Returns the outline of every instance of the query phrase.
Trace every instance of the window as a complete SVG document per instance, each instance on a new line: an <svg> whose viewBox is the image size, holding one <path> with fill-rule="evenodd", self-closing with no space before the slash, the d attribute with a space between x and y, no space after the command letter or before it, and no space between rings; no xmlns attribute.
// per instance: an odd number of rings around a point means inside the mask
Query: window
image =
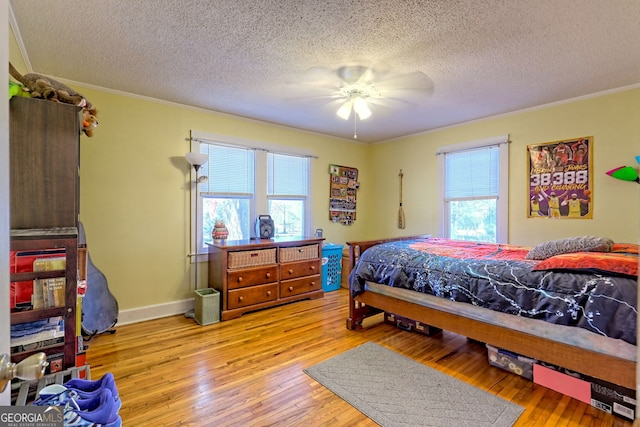
<svg viewBox="0 0 640 427"><path fill-rule="evenodd" d="M442 213L441 235L447 238L498 243L506 243L508 231L508 135L444 147L438 151L442 181L440 186Z"/></svg>
<svg viewBox="0 0 640 427"><path fill-rule="evenodd" d="M199 185L199 197L197 202L201 204L201 216L197 219L198 229L202 234L202 238L197 239L205 244L212 243L212 233L216 218L223 220L229 231L229 240L247 239L251 237L250 221L254 210L255 186L255 150L244 148L218 145L211 143L199 143L200 152L208 154L209 159L201 169L203 175L207 176L208 180Z"/></svg>
<svg viewBox="0 0 640 427"><path fill-rule="evenodd" d="M269 214L274 221L276 237L308 235L310 221L309 214L309 185L310 167L309 154L286 153L280 148L257 142L239 140L218 135L207 135L201 138L192 133L192 150L208 154L208 161L199 169L198 176L205 176L209 178L196 185L198 197L192 197L197 218L195 222L198 249L198 253L206 252L207 243L212 243L212 232L216 220L223 220L229 232L228 240L243 240L255 237L255 220L260 215Z"/></svg>
<svg viewBox="0 0 640 427"><path fill-rule="evenodd" d="M290 236L300 236L305 235L305 209L307 202L309 184L308 179L309 162L308 158L274 153L267 153L268 172L267 187L268 211L274 221L275 229L275 235L279 237Z"/></svg>

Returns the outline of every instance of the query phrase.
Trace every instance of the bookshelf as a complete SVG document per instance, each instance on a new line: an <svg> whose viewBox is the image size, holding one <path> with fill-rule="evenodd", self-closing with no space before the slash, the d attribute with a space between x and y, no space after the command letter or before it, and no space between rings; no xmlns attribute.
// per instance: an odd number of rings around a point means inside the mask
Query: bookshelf
<svg viewBox="0 0 640 427"><path fill-rule="evenodd" d="M11 273L10 278L11 283L29 282L41 279L65 278L65 301L63 306L15 311L11 313L11 325L21 325L46 319L59 318L63 319L63 340L59 343L46 343L54 340L54 335L24 346L29 348L12 351L12 361L16 363L33 354L42 351L49 357L58 354L63 354L62 365L65 369L75 366L76 354L76 294L78 255L77 228L71 227L64 228L11 230L11 251L33 251L63 249L65 257L65 270L38 271Z"/></svg>

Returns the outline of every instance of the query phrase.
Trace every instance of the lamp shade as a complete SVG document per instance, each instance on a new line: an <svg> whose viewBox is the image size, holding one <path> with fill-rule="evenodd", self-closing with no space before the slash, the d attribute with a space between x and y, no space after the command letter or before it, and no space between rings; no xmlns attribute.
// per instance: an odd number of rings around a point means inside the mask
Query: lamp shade
<svg viewBox="0 0 640 427"><path fill-rule="evenodd" d="M337 111L336 114L341 118L347 121L351 113L352 105L352 100L348 98L341 106Z"/></svg>
<svg viewBox="0 0 640 427"><path fill-rule="evenodd" d="M356 97L353 103L353 108L359 116L360 120L364 120L371 116L371 111L367 103L362 97L358 96L359 97Z"/></svg>
<svg viewBox="0 0 640 427"><path fill-rule="evenodd" d="M606 174L617 179L628 181L632 181L640 183L640 179L637 172L633 167L627 166L620 166L622 167L615 168L605 173Z"/></svg>
<svg viewBox="0 0 640 427"><path fill-rule="evenodd" d="M192 152L187 152L189 153L185 153L185 157L188 162L192 165L195 166L199 166L197 167L204 165L208 160L208 156L206 153Z"/></svg>

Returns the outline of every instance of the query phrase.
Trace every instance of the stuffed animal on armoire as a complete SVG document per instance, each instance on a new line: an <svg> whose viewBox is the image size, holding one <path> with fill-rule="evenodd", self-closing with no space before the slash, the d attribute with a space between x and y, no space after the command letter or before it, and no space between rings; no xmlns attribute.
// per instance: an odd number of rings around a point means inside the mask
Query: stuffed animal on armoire
<svg viewBox="0 0 640 427"><path fill-rule="evenodd" d="M93 129L98 125L97 116L97 111L87 99L81 94L66 85L46 76L35 73L31 73L24 75L20 74L9 62L9 72L11 76L23 85L30 92L31 97L49 100L56 102L72 104L82 108L82 131L90 138L93 134Z"/></svg>

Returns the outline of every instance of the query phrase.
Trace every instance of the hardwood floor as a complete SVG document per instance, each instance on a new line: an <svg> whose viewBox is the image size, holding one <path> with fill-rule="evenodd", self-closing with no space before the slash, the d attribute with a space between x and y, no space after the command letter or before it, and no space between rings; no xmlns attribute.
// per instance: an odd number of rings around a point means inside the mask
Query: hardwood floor
<svg viewBox="0 0 640 427"><path fill-rule="evenodd" d="M303 373L303 369L368 341L372 341L527 408L515 426L628 426L632 424L488 364L484 345L447 332L430 337L400 330L379 320L368 322L360 332L346 330L348 294L345 289L326 293L323 299L307 300L244 315L240 318L201 327L193 319L177 316L117 327L117 333L100 335L89 341L88 357L92 378L97 379L107 372L114 373L122 401L121 414L124 426L357 426L376 426L374 422Z"/></svg>

